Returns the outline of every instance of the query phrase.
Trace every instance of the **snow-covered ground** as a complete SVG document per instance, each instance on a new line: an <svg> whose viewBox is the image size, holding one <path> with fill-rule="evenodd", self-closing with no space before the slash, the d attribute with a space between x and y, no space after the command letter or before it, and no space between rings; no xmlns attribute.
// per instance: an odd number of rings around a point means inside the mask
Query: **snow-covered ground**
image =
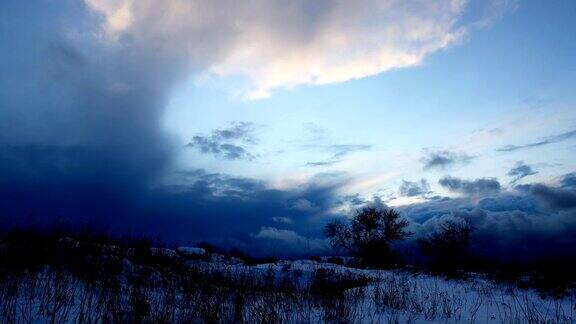
<svg viewBox="0 0 576 324"><path fill-rule="evenodd" d="M290 278L302 288L310 284L319 270L325 270L328 274L348 278L363 278L368 280L366 286L351 289L345 293L354 297L349 305L351 315L348 319L354 322L393 322L397 319L401 322L426 323L438 322L449 323L576 323L576 295L572 294L559 299L541 297L535 290L521 290L510 285L499 284L476 275L463 280L450 280L435 276L398 271L357 269L330 263L323 263L310 260L298 260L296 261L281 261L271 264L262 264L255 266L236 265L231 267L231 272L244 273L256 272L263 276L272 271L278 284L285 277Z"/></svg>
<svg viewBox="0 0 576 324"><path fill-rule="evenodd" d="M235 259L193 248L175 249L153 249L151 254L181 260L186 270L166 271L166 265L142 265L122 257L120 274L105 281L91 281L65 271L54 271L48 268L36 273L25 273L12 280L4 278L0 286L0 322L105 322L109 320L142 322L278 322L301 323L331 322L374 323L576 323L576 296L572 293L558 299L540 297L537 292L495 283L478 275L465 280L448 280L437 277L400 271L391 271L358 269L336 264L308 260L282 261L267 264L247 265Z"/></svg>

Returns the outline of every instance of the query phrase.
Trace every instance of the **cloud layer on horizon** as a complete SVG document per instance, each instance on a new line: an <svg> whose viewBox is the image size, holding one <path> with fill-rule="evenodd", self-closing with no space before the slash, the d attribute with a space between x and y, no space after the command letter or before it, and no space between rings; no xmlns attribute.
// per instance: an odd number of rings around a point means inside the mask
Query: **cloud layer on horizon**
<svg viewBox="0 0 576 324"><path fill-rule="evenodd" d="M416 233L416 238L425 237L437 229L440 224L448 219L466 220L473 226L472 243L475 250L483 255L500 259L508 262L513 261L538 260L544 258L565 257L576 257L576 252L572 249L576 243L576 188L572 187L554 186L539 183L519 186L512 190L493 191L476 197L466 196L456 198L438 197L421 203L400 207L402 214L414 222L413 229ZM571 173L562 177L561 182L571 178ZM473 181L469 184L478 183L478 181Z"/></svg>

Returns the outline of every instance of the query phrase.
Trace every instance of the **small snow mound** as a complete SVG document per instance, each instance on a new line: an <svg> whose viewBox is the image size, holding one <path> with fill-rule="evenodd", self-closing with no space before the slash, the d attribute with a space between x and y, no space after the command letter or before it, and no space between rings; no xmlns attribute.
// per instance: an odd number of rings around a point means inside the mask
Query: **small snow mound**
<svg viewBox="0 0 576 324"><path fill-rule="evenodd" d="M187 256L201 256L206 254L206 250L202 248L194 247L178 247L177 250L180 254Z"/></svg>
<svg viewBox="0 0 576 324"><path fill-rule="evenodd" d="M176 252L174 250L166 248L151 248L151 254L154 256L164 256L172 258L177 256Z"/></svg>
<svg viewBox="0 0 576 324"><path fill-rule="evenodd" d="M134 266L132 262L128 259L127 258L123 258L122 260L122 264L123 270L129 272L129 273L133 272Z"/></svg>
<svg viewBox="0 0 576 324"><path fill-rule="evenodd" d="M245 262L241 259L236 257L230 257L229 263L233 265L239 265L244 263Z"/></svg>
<svg viewBox="0 0 576 324"><path fill-rule="evenodd" d="M303 260L297 260L293 262L293 264L306 265L317 265L318 263L317 261L313 260L305 259L301 259Z"/></svg>
<svg viewBox="0 0 576 324"><path fill-rule="evenodd" d="M353 257L347 256L322 256L324 257L320 257L320 261L324 263L332 263L342 265L350 265L354 264L357 260Z"/></svg>
<svg viewBox="0 0 576 324"><path fill-rule="evenodd" d="M79 242L76 240L70 237L63 237L58 240L58 243L66 247L71 248L75 248L79 246Z"/></svg>

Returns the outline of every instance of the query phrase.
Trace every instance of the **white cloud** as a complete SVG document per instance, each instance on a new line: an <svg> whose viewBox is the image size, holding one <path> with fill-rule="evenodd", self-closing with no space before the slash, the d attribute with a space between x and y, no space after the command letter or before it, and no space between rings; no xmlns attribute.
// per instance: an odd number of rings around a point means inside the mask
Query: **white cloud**
<svg viewBox="0 0 576 324"><path fill-rule="evenodd" d="M303 199L298 199L291 204L290 208L296 210L306 212L311 212L318 211L318 207L308 200L301 198Z"/></svg>
<svg viewBox="0 0 576 324"><path fill-rule="evenodd" d="M272 217L272 219L274 222L288 224L292 224L293 222L293 220L291 218L287 217Z"/></svg>
<svg viewBox="0 0 576 324"><path fill-rule="evenodd" d="M109 0L105 1L95 0L85 0L89 7L96 11L101 13L106 17L105 30L108 34L114 34L122 31L128 28L132 22L132 16L133 0Z"/></svg>
<svg viewBox="0 0 576 324"><path fill-rule="evenodd" d="M466 35L468 27L460 21L467 5L466 0L410 1L388 0L358 0L354 1L320 0L253 0L249 1L221 0L85 0L88 7L104 16L103 30L112 40L128 42L176 59L184 60L193 68L209 76L241 76L250 79L251 87L246 96L253 99L269 96L272 90L307 84L327 84L366 77L393 69L420 65L427 55L446 48Z"/></svg>

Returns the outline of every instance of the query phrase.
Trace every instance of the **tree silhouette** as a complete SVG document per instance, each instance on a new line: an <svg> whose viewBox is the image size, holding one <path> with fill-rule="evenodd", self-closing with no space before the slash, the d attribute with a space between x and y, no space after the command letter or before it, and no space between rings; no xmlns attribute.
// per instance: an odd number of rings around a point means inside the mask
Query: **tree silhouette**
<svg viewBox="0 0 576 324"><path fill-rule="evenodd" d="M469 261L470 263L471 254L469 249L470 245L470 238L473 228L467 221L463 221L448 220L441 224L439 230L435 232L427 239L419 240L420 245L424 254L432 257L432 267L438 270L456 270L457 268L466 266Z"/></svg>
<svg viewBox="0 0 576 324"><path fill-rule="evenodd" d="M394 241L403 240L413 234L406 229L409 224L407 220L401 218L399 213L392 209L383 210L371 207L365 207L357 212L355 216L349 224L339 220L336 220L327 224L325 228L325 233L333 247L346 250L361 259L366 265L375 266L384 266L390 263L394 256L389 245Z"/></svg>

